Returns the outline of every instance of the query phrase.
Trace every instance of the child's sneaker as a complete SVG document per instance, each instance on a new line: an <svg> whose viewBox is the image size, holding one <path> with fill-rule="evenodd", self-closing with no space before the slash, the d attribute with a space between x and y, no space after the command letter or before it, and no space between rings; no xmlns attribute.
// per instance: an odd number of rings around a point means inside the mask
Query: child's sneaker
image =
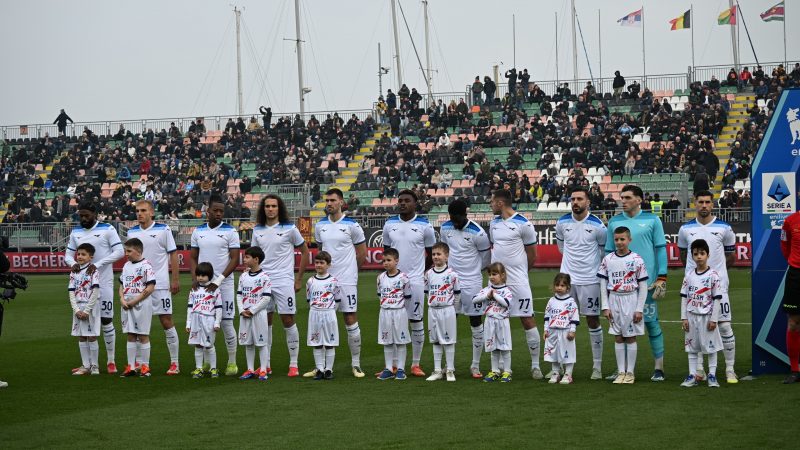
<svg viewBox="0 0 800 450"><path fill-rule="evenodd" d="M432 374L425 380L430 381L435 381L442 380L443 378L443 374L441 370L434 370Z"/></svg>
<svg viewBox="0 0 800 450"><path fill-rule="evenodd" d="M375 377L379 378L385 369L382 370L375 373ZM393 366L391 370L391 371L394 375L395 372L396 374L397 368Z"/></svg>
<svg viewBox="0 0 800 450"><path fill-rule="evenodd" d="M319 381L324 379L324 372L321 370L316 370L312 380Z"/></svg>
<svg viewBox="0 0 800 450"><path fill-rule="evenodd" d="M495 381L499 380L500 376L496 372L490 371L483 380L485 382L495 382Z"/></svg>
<svg viewBox="0 0 800 450"><path fill-rule="evenodd" d="M456 380L455 375L453 370L447 370L446 373L446 381L451 382L457 381Z"/></svg>
<svg viewBox="0 0 800 450"><path fill-rule="evenodd" d="M609 375L610 376L605 377L606 380L611 381L616 381L619 375L619 372L616 371Z"/></svg>
<svg viewBox="0 0 800 450"><path fill-rule="evenodd" d="M100 374L99 369L97 365L92 365L90 368L90 374L93 375L98 375Z"/></svg>
<svg viewBox="0 0 800 450"><path fill-rule="evenodd" d="M269 375L268 371L264 370L262 370L258 372L258 379L261 381L267 381L269 377Z"/></svg>
<svg viewBox="0 0 800 450"><path fill-rule="evenodd" d="M181 374L180 373L179 367L178 363L172 362L169 367L168 372L167 370L166 375L171 375L169 376Z"/></svg>
<svg viewBox="0 0 800 450"><path fill-rule="evenodd" d="M211 367L210 368L210 363L206 362L207 363L204 363L202 368L203 372L208 373L210 373Z"/></svg>
<svg viewBox="0 0 800 450"><path fill-rule="evenodd" d="M325 380L333 380L334 378L334 376L332 370L325 370L323 376Z"/></svg>
<svg viewBox="0 0 800 450"><path fill-rule="evenodd" d="M651 377L651 381L656 382L661 382L665 380L665 375L662 369L655 369L653 374Z"/></svg>
<svg viewBox="0 0 800 450"><path fill-rule="evenodd" d="M540 368L539 367L535 367L531 369L531 374L533 379L538 380L540 380L544 378L544 376Z"/></svg>
<svg viewBox="0 0 800 450"><path fill-rule="evenodd" d="M272 371L271 367L267 367L266 370L267 375L272 375Z"/></svg>
<svg viewBox="0 0 800 450"><path fill-rule="evenodd" d="M590 380L602 380L603 378L601 370L597 368L593 368L591 373Z"/></svg>
<svg viewBox="0 0 800 450"><path fill-rule="evenodd" d="M117 368L115 364L116 363L112 361L107 363L107 373L110 374L116 374L117 372Z"/></svg>
<svg viewBox="0 0 800 450"><path fill-rule="evenodd" d="M407 376L404 370L405 369L400 368L396 371L395 378L396 380L400 380L402 381L407 379ZM424 377L424 372L423 375Z"/></svg>
<svg viewBox="0 0 800 450"><path fill-rule="evenodd" d="M512 381L512 377L511 373L506 371L507 372L503 372L500 378L500 382L502 382L507 383Z"/></svg>
<svg viewBox="0 0 800 450"><path fill-rule="evenodd" d="M72 375L76 376L80 376L89 374L90 372L89 368L83 367L78 367L72 371Z"/></svg>
<svg viewBox="0 0 800 450"><path fill-rule="evenodd" d="M710 373L707 377L707 378L708 387L717 388L721 387L715 375L711 374Z"/></svg>
<svg viewBox="0 0 800 450"><path fill-rule="evenodd" d="M150 377L151 375L151 371L149 365L145 364L141 364L143 365L140 365L139 375L142 377Z"/></svg>
<svg viewBox="0 0 800 450"><path fill-rule="evenodd" d="M698 383L697 379L695 375L689 374L680 385L682 387L693 387L698 385Z"/></svg>
<svg viewBox="0 0 800 450"><path fill-rule="evenodd" d="M565 374L561 379L559 383L563 385L568 385L573 383L573 379L571 375L567 374Z"/></svg>
<svg viewBox="0 0 800 450"><path fill-rule="evenodd" d="M238 373L238 367L236 363L230 363L226 366L225 375L228 376L236 376Z"/></svg>
<svg viewBox="0 0 800 450"><path fill-rule="evenodd" d="M71 373L73 374L81 369L85 368L82 366L80 366L72 369L71 368Z"/></svg>
<svg viewBox="0 0 800 450"><path fill-rule="evenodd" d="M477 367L470 367L471 377L475 379L479 379L483 378L483 376L479 368Z"/></svg>
<svg viewBox="0 0 800 450"><path fill-rule="evenodd" d="M696 368L694 376L698 382L700 382L704 381L706 377L706 373L702 367Z"/></svg>
<svg viewBox="0 0 800 450"><path fill-rule="evenodd" d="M634 384L635 382L635 377L634 373L630 372L626 373L622 382L622 384Z"/></svg>
<svg viewBox="0 0 800 450"><path fill-rule="evenodd" d="M240 376L240 380L245 380L254 379L258 377L258 375L255 371L247 370Z"/></svg>
<svg viewBox="0 0 800 450"><path fill-rule="evenodd" d="M287 377L296 377L300 375L299 373L299 369L296 367L289 367L289 371L288 372Z"/></svg>
<svg viewBox="0 0 800 450"><path fill-rule="evenodd" d="M555 384L559 382L561 377L560 377L559 373L555 371L551 371L550 376L548 382L550 384Z"/></svg>
<svg viewBox="0 0 800 450"><path fill-rule="evenodd" d="M415 376L416 377L425 377L426 375L419 365L412 365L410 371L411 375Z"/></svg>
<svg viewBox="0 0 800 450"><path fill-rule="evenodd" d="M728 384L737 384L738 382L738 377L734 371L730 370L731 371L726 371L726 380Z"/></svg>
<svg viewBox="0 0 800 450"><path fill-rule="evenodd" d="M307 372L302 375L305 378L312 378L316 376L318 371L319 370L315 368Z"/></svg>
<svg viewBox="0 0 800 450"><path fill-rule="evenodd" d="M201 368L196 368L191 372L192 378L197 379L203 378L204 374L204 370Z"/></svg>
<svg viewBox="0 0 800 450"><path fill-rule="evenodd" d="M211 378L218 378L219 376L219 372L217 368L211 368L209 372Z"/></svg>
<svg viewBox="0 0 800 450"><path fill-rule="evenodd" d="M121 377L129 377L136 376L138 375L135 369L130 366L131 365L126 365L125 369L122 374Z"/></svg>
<svg viewBox="0 0 800 450"><path fill-rule="evenodd" d="M395 378L395 376L394 372L388 369L384 369L384 370L380 372L377 378L380 380L387 380Z"/></svg>
<svg viewBox="0 0 800 450"><path fill-rule="evenodd" d="M363 371L360 367L361 366L352 366L352 373L355 378L361 378L365 377L365 375Z"/></svg>
<svg viewBox="0 0 800 450"><path fill-rule="evenodd" d="M613 381L613 384L623 384L626 376L627 375L623 372L618 372L617 375Z"/></svg>

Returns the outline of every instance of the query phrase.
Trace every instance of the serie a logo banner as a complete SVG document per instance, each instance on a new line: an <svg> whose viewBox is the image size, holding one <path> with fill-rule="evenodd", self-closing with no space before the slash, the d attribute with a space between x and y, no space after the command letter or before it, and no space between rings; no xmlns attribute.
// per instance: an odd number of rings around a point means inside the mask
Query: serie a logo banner
<svg viewBox="0 0 800 450"><path fill-rule="evenodd" d="M764 223L764 228L781 229L785 219L797 210L797 199L794 193L797 192L795 188L795 174L791 172L783 172L779 173L762 173L762 211Z"/></svg>

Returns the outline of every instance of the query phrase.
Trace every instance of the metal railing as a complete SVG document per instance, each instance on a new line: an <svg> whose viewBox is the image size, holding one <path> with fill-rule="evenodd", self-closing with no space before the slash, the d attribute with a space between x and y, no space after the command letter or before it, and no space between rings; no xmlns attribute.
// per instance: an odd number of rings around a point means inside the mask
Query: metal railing
<svg viewBox="0 0 800 450"><path fill-rule="evenodd" d="M702 82L710 80L712 75L716 77L721 82L725 81L730 70L735 67L731 65L695 66L693 72L693 80ZM760 64L766 76L770 77L773 69L780 65L785 62L761 62ZM740 68L739 73L746 66L752 74L756 69L756 63L740 63ZM788 73L791 72L793 65L799 61L791 61L784 67Z"/></svg>

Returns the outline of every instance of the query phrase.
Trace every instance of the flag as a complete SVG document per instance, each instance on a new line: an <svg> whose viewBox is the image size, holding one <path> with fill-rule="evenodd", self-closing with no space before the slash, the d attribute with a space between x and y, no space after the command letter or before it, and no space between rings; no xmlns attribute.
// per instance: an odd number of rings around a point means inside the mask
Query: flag
<svg viewBox="0 0 800 450"><path fill-rule="evenodd" d="M718 17L718 25L736 25L737 7L735 6L722 12Z"/></svg>
<svg viewBox="0 0 800 450"><path fill-rule="evenodd" d="M683 15L677 18L670 20L671 27L670 30L675 30L686 29L691 27L691 10L687 10Z"/></svg>
<svg viewBox="0 0 800 450"><path fill-rule="evenodd" d="M784 2L782 1L760 15L763 21L767 22L772 21L784 21L785 13L784 6Z"/></svg>
<svg viewBox="0 0 800 450"><path fill-rule="evenodd" d="M640 27L642 24L642 8L625 16L618 20L618 23L622 26L629 26Z"/></svg>

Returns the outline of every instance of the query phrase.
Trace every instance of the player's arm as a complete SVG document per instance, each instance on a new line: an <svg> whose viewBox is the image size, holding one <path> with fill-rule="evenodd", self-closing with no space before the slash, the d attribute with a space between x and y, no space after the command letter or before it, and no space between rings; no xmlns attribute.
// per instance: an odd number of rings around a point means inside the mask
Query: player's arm
<svg viewBox="0 0 800 450"><path fill-rule="evenodd" d="M73 272L80 270L79 266L74 258L76 251L77 246L74 237L71 233L68 244L65 251L64 260L67 265L71 266Z"/></svg>
<svg viewBox="0 0 800 450"><path fill-rule="evenodd" d="M222 274L223 278L226 278L232 274L235 270L239 263L239 259L240 251L239 246L234 248L229 248L229 261L227 265Z"/></svg>
<svg viewBox="0 0 800 450"><path fill-rule="evenodd" d="M423 228L423 235L426 255L425 262L425 271L433 267L432 254L432 247L436 244L436 240L434 228L429 224Z"/></svg>
<svg viewBox="0 0 800 450"><path fill-rule="evenodd" d="M537 257L537 250L535 244L531 244L526 246L525 248L528 265L528 271L534 268Z"/></svg>
<svg viewBox="0 0 800 450"><path fill-rule="evenodd" d="M189 260L190 266L190 273L193 284L196 285L196 278L195 274L197 266L199 262L199 240L197 236L197 230L195 229L192 233L190 243L190 256Z"/></svg>
<svg viewBox="0 0 800 450"><path fill-rule="evenodd" d="M178 256L177 251L171 251L170 254L171 280L170 291L172 294L176 294L180 292L180 284L179 277L180 271L179 260Z"/></svg>
<svg viewBox="0 0 800 450"><path fill-rule="evenodd" d="M653 228L653 233L655 234L652 238L655 247L657 266L657 279L654 285L662 285L665 289L667 281L668 261L665 236L664 234L663 225L660 219L656 218L655 221L655 225Z"/></svg>
<svg viewBox="0 0 800 450"><path fill-rule="evenodd" d="M682 265L686 265L687 264L688 254L688 249L686 248L679 248L679 255ZM727 253L726 255L726 260L727 258Z"/></svg>
<svg viewBox="0 0 800 450"><path fill-rule="evenodd" d="M93 262L94 266L99 269L107 265L112 264L120 259L124 256L124 249L118 234L115 230L111 229L107 231L107 237L110 248L110 253L106 257Z"/></svg>
<svg viewBox="0 0 800 450"><path fill-rule="evenodd" d="M361 268L366 261L367 253L367 249L365 236L362 228L358 223L350 227L351 237L353 243L354 243L356 259L357 268Z"/></svg>
<svg viewBox="0 0 800 450"><path fill-rule="evenodd" d="M679 255L682 265L686 266L687 261L688 257L688 250L689 244L686 235L685 228L682 226L679 230L677 240L677 246L679 249Z"/></svg>
<svg viewBox="0 0 800 450"><path fill-rule="evenodd" d="M457 313L461 313L461 292L459 283L457 275L456 276L454 272L453 277L453 283L452 287L454 294L454 306Z"/></svg>
<svg viewBox="0 0 800 450"><path fill-rule="evenodd" d="M426 271L432 268L433 267L432 256L432 247L426 247L425 250L425 269Z"/></svg>
<svg viewBox="0 0 800 450"><path fill-rule="evenodd" d="M302 281L308 259L309 251L307 244L303 241L299 246L300 254L299 265L295 263L297 270L295 277L295 283L294 288L295 292L299 291Z"/></svg>
<svg viewBox="0 0 800 450"><path fill-rule="evenodd" d="M559 223L557 223L555 229L555 237L556 239L559 252L563 254L564 244L564 240L563 235L562 228Z"/></svg>
<svg viewBox="0 0 800 450"><path fill-rule="evenodd" d="M731 227L727 227L726 231L724 235L724 241L723 241L726 263L726 268L729 268L733 266L735 261L736 243L736 238Z"/></svg>
<svg viewBox="0 0 800 450"><path fill-rule="evenodd" d="M359 269L363 266L366 261L367 253L367 249L366 242L362 242L355 245L356 261L357 266Z"/></svg>

